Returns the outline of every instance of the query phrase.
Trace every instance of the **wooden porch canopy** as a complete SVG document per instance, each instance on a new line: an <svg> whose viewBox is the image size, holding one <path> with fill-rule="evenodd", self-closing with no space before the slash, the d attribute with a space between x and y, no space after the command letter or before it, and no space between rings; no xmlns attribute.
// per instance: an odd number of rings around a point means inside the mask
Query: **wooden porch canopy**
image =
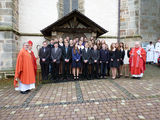
<svg viewBox="0 0 160 120"><path fill-rule="evenodd" d="M71 33L96 33L96 37L98 37L102 35L103 34L107 33L108 31L103 28L87 17L81 13L77 10L75 10L71 12L65 16L61 18L52 24L41 30L41 33L45 36L47 37L52 36L52 32L56 32ZM83 25L83 27L79 27L81 26L79 24Z"/></svg>

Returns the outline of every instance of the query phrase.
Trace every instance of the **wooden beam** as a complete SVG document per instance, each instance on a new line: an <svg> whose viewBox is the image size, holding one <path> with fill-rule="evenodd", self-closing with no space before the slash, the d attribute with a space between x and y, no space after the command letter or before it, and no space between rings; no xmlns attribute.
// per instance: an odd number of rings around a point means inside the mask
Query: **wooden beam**
<svg viewBox="0 0 160 120"><path fill-rule="evenodd" d="M72 27L70 23L70 21L67 22L70 27L71 29Z"/></svg>
<svg viewBox="0 0 160 120"><path fill-rule="evenodd" d="M74 28L76 28L76 24L77 20L76 16L74 16Z"/></svg>
<svg viewBox="0 0 160 120"><path fill-rule="evenodd" d="M53 29L53 31L62 32L75 33L88 33L97 32L93 29L89 28L61 28L57 27Z"/></svg>

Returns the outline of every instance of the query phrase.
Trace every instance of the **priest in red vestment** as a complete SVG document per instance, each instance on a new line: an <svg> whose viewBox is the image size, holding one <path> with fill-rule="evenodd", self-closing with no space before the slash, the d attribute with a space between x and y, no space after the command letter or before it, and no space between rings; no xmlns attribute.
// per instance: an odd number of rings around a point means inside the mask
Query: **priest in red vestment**
<svg viewBox="0 0 160 120"><path fill-rule="evenodd" d="M139 78L143 77L144 72L146 68L145 63L146 65L146 54L145 50L141 47L139 42L136 42L135 45L135 47L131 49L130 54L129 62L130 64L130 72L133 78L141 79Z"/></svg>
<svg viewBox="0 0 160 120"><path fill-rule="evenodd" d="M15 71L15 75L14 82L15 90L21 90L19 91L23 94L27 94L31 89L35 88L35 73L32 56L29 54L28 49L28 43L24 43L23 46L23 47L19 53L17 59L16 67Z"/></svg>
<svg viewBox="0 0 160 120"><path fill-rule="evenodd" d="M28 41L29 47L28 48L28 52L31 54L32 58L33 64L35 75L36 77L37 69L37 61L36 63L37 58L35 56L33 51L32 50L33 42L32 41Z"/></svg>

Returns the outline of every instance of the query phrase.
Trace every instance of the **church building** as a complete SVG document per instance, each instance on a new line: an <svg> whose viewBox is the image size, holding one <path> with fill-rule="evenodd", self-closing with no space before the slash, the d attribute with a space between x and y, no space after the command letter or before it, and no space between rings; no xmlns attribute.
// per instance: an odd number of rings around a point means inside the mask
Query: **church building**
<svg viewBox="0 0 160 120"><path fill-rule="evenodd" d="M101 40L105 40L109 46L112 42L121 42L128 43L131 48L135 41L140 41L142 45L144 45L151 41L154 43L156 42L158 37L160 37L160 0L0 0L0 71L9 70L14 70L16 63L17 54L22 47L23 43L29 40L33 41L33 50L36 56L38 52L38 46L41 46L44 40L49 40L56 37L64 37L56 31L62 30L63 32L67 30L67 28L60 29L60 27L56 28L55 25L62 23L66 20L67 22L67 17L72 17L74 22L68 21L71 23L70 26L74 25L78 28L73 28L80 31L84 31L83 35L88 36L93 36ZM88 26L86 29L78 27L78 23L80 23L79 26ZM55 26L55 30L51 29ZM87 34L89 30L91 34ZM49 35L51 37L45 37ZM45 31L48 30L49 32Z"/></svg>

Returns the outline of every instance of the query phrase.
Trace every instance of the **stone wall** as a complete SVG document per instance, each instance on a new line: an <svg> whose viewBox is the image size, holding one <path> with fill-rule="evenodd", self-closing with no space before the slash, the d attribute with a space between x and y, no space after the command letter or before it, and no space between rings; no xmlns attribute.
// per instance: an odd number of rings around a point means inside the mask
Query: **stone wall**
<svg viewBox="0 0 160 120"><path fill-rule="evenodd" d="M140 34L139 29L139 11L140 13L139 8L139 0L121 0L121 4L120 17L120 33L121 37L128 36L133 36L138 35Z"/></svg>
<svg viewBox="0 0 160 120"><path fill-rule="evenodd" d="M158 37L160 37L160 0L141 0L140 17L140 32L144 42L148 42L151 41L156 42Z"/></svg>
<svg viewBox="0 0 160 120"><path fill-rule="evenodd" d="M141 41L140 30L140 21L139 23L140 19L140 0L121 0L120 13L120 35L121 39L120 41L128 43L131 47L133 46L135 41Z"/></svg>
<svg viewBox="0 0 160 120"><path fill-rule="evenodd" d="M12 26L12 0L1 0L0 3L0 28L9 27L11 28Z"/></svg>
<svg viewBox="0 0 160 120"><path fill-rule="evenodd" d="M19 50L19 40L18 42L19 36L17 35L18 27L18 0L3 0L1 1L0 2L0 36L0 70L10 70L14 69L16 61L16 57Z"/></svg>
<svg viewBox="0 0 160 120"><path fill-rule="evenodd" d="M120 29L121 41L126 42L132 46L133 46L135 41L139 41L142 43L149 43L149 41L157 42L156 41L157 39L160 35L160 0L121 0L120 20L121 24L120 25Z"/></svg>

